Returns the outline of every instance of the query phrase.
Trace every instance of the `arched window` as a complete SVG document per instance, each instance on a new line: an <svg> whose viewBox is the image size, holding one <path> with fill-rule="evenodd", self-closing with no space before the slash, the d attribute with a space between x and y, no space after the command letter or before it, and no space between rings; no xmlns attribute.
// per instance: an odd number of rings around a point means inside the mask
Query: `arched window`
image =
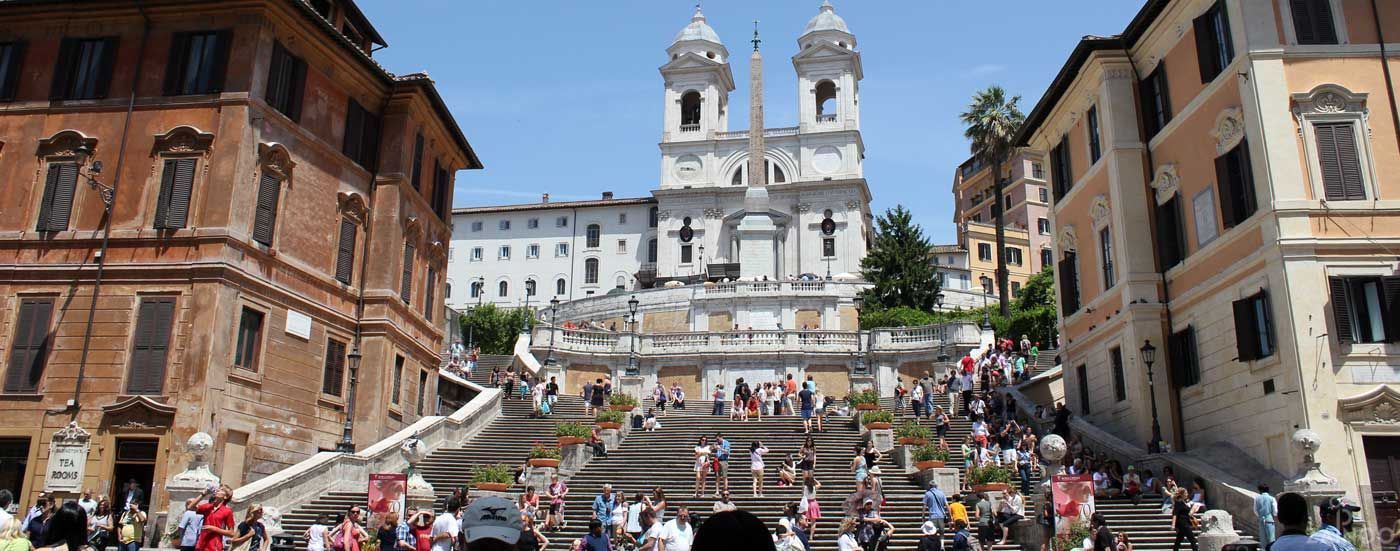
<svg viewBox="0 0 1400 551"><path fill-rule="evenodd" d="M525 287L527 296L536 296L536 284L535 280L531 279L527 279L525 283Z"/></svg>
<svg viewBox="0 0 1400 551"><path fill-rule="evenodd" d="M508 282L504 281L498 282L498 297L507 297L509 289Z"/></svg>
<svg viewBox="0 0 1400 551"><path fill-rule="evenodd" d="M585 260L585 284L597 284L599 280L599 260L596 258L590 258Z"/></svg>
<svg viewBox="0 0 1400 551"><path fill-rule="evenodd" d="M558 278L556 281L556 295L566 295L566 280L563 278Z"/></svg>
<svg viewBox="0 0 1400 551"><path fill-rule="evenodd" d="M770 161L766 163L769 170L771 183L782 183L786 182L786 178L782 169L778 166Z"/></svg>
<svg viewBox="0 0 1400 551"><path fill-rule="evenodd" d="M445 283L445 299L451 299L452 291L452 283Z"/></svg>
<svg viewBox="0 0 1400 551"><path fill-rule="evenodd" d="M700 124L701 110L701 96L699 92L691 90L683 94L681 100L681 120L682 130L689 130L685 127L692 126L697 131Z"/></svg>
<svg viewBox="0 0 1400 551"><path fill-rule="evenodd" d="M656 263L658 255L658 240L653 238L648 241L647 256L647 262Z"/></svg>
<svg viewBox="0 0 1400 551"><path fill-rule="evenodd" d="M836 85L831 81L825 80L818 83L815 90L815 95L817 122L834 122L836 119Z"/></svg>
<svg viewBox="0 0 1400 551"><path fill-rule="evenodd" d="M787 182L785 172L776 164L770 160L765 160L765 165L768 176L767 183L783 183ZM731 186L747 185L747 162L736 168L731 179Z"/></svg>
<svg viewBox="0 0 1400 551"><path fill-rule="evenodd" d="M734 171L733 176L731 180L731 185L736 186L745 185L744 178L744 165L742 165Z"/></svg>
<svg viewBox="0 0 1400 551"><path fill-rule="evenodd" d="M597 224L589 224L586 229L586 248L599 248L600 246L601 227Z"/></svg>
<svg viewBox="0 0 1400 551"><path fill-rule="evenodd" d="M483 283L479 281L470 283L470 298L479 298L483 291Z"/></svg>
<svg viewBox="0 0 1400 551"><path fill-rule="evenodd" d="M626 285L626 276L619 275L616 279L616 288L621 289L625 289Z"/></svg>

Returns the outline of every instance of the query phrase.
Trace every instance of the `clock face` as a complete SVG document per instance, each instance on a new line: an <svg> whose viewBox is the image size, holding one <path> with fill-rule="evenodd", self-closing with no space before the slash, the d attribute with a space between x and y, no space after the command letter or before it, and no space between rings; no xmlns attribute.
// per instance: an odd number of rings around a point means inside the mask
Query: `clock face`
<svg viewBox="0 0 1400 551"><path fill-rule="evenodd" d="M692 241L694 234L693 229L688 226L684 226L679 231L679 236L682 241L688 243Z"/></svg>
<svg viewBox="0 0 1400 551"><path fill-rule="evenodd" d="M833 235L836 228L835 222L832 219L828 218L822 221L820 226L822 233L826 235Z"/></svg>
<svg viewBox="0 0 1400 551"><path fill-rule="evenodd" d="M699 157L692 155L686 155L679 158L675 163L673 171L676 179L681 181L690 182L700 179L702 172L703 164Z"/></svg>

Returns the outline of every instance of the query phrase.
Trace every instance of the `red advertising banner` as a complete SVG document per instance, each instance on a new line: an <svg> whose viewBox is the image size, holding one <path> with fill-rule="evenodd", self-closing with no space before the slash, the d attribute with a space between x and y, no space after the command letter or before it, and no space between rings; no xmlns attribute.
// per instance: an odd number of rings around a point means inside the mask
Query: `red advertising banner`
<svg viewBox="0 0 1400 551"><path fill-rule="evenodd" d="M402 473L373 473L369 475L368 494L368 509L372 519L381 519L390 512L397 512L402 516L405 506L407 475Z"/></svg>
<svg viewBox="0 0 1400 551"><path fill-rule="evenodd" d="M1056 534L1067 534L1073 525L1080 523L1087 527L1095 508L1093 480L1090 474L1071 475L1063 474L1052 476L1052 489L1053 501L1056 517Z"/></svg>

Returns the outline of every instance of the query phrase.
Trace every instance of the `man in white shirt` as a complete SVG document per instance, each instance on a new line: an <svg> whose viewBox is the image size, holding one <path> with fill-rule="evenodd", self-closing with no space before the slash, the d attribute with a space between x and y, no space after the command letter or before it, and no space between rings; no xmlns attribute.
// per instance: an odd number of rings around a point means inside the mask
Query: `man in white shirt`
<svg viewBox="0 0 1400 551"><path fill-rule="evenodd" d="M452 551L460 530L460 522L457 517L461 504L456 498L450 498L447 503L447 510L435 519L431 531L432 551Z"/></svg>
<svg viewBox="0 0 1400 551"><path fill-rule="evenodd" d="M7 521L13 518L13 516L8 510L12 505L14 501L14 497L11 491L7 489L0 489L0 526L4 526Z"/></svg>
<svg viewBox="0 0 1400 551"><path fill-rule="evenodd" d="M654 551L690 551L693 539L693 527L689 522L688 508L680 507L675 518L664 523L662 528L657 535L658 544L654 547Z"/></svg>
<svg viewBox="0 0 1400 551"><path fill-rule="evenodd" d="M84 489L81 498L77 502L79 505L86 513L90 517L94 514L98 503L92 496L92 489Z"/></svg>

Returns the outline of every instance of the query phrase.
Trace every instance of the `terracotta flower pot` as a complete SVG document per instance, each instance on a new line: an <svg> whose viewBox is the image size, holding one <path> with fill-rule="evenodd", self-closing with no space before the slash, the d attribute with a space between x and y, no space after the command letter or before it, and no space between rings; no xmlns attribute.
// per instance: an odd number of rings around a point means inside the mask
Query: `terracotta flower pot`
<svg viewBox="0 0 1400 551"><path fill-rule="evenodd" d="M990 483L986 484L972 485L971 488L973 492L1005 492L1010 489L1010 483Z"/></svg>
<svg viewBox="0 0 1400 551"><path fill-rule="evenodd" d="M558 447L563 448L567 446L583 444L588 441L586 438L576 437L558 437Z"/></svg>
<svg viewBox="0 0 1400 551"><path fill-rule="evenodd" d="M936 468L941 468L945 467L945 462L937 460L930 460L926 461L921 461L916 463L916 470L921 471Z"/></svg>
<svg viewBox="0 0 1400 551"><path fill-rule="evenodd" d="M511 485L507 483L476 483L472 486L477 490L497 492L503 492Z"/></svg>
<svg viewBox="0 0 1400 551"><path fill-rule="evenodd" d="M608 408L613 411L629 412L633 410L637 406L629 405L612 405Z"/></svg>
<svg viewBox="0 0 1400 551"><path fill-rule="evenodd" d="M886 422L870 422L865 424L865 427L870 430L878 430L889 429L892 427L892 423Z"/></svg>
<svg viewBox="0 0 1400 551"><path fill-rule="evenodd" d="M609 422L596 422L597 426L601 429L621 429L621 423Z"/></svg>
<svg viewBox="0 0 1400 551"><path fill-rule="evenodd" d="M928 444L928 440L925 438L918 438L902 437L898 439L898 445L917 446L922 446Z"/></svg>
<svg viewBox="0 0 1400 551"><path fill-rule="evenodd" d="M879 404L873 404L863 403L856 405L856 410L861 411L871 411L879 409Z"/></svg>
<svg viewBox="0 0 1400 551"><path fill-rule="evenodd" d="M561 459L541 458L531 458L528 462L531 467L541 467L558 468L560 464Z"/></svg>

